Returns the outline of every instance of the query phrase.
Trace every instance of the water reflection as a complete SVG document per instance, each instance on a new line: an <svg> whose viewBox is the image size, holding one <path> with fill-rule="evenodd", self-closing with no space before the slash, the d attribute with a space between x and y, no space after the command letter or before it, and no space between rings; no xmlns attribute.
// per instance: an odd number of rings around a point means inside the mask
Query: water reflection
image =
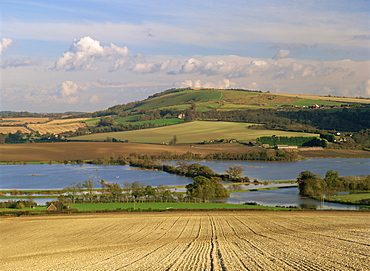
<svg viewBox="0 0 370 271"><path fill-rule="evenodd" d="M295 206L300 208L321 209L336 209L357 210L362 208L358 206L326 202L322 204L318 201L307 197L303 197L299 195L297 186L292 188L287 188L261 191L241 192L231 193L230 198L222 200L217 200L219 201L234 204L242 204L246 202L255 202L261 205L268 206Z"/></svg>
<svg viewBox="0 0 370 271"><path fill-rule="evenodd" d="M93 180L96 188L100 187L99 180L103 179L107 182L118 183L123 186L125 182L133 182L138 181L143 184L150 185L154 187L159 185L170 186L184 186L192 182L191 178L174 175L159 171L142 171L132 167L111 165L107 166L99 165L45 165L0 165L0 189L60 189L70 186L73 182L81 183L88 179ZM273 180L295 180L300 172L307 170L319 175L324 176L327 170L338 171L341 176L357 176L370 174L370 159L312 159L296 162L256 162L234 161L207 161L197 162L208 166L218 173L224 173L229 166L241 166L245 169L244 175L249 176L251 180L256 179L263 183L246 185L226 186L232 190L241 190L267 188L293 185L289 183L274 183ZM232 193L230 198L223 201L235 204L247 202L256 202L261 205L274 206L286 206L311 207L327 209L360 209L356 206L325 202L322 207L319 202L312 199L299 196L297 187L281 189ZM39 204L53 199L34 199ZM177 191L184 192L185 188L178 188ZM167 162L176 164L175 160Z"/></svg>

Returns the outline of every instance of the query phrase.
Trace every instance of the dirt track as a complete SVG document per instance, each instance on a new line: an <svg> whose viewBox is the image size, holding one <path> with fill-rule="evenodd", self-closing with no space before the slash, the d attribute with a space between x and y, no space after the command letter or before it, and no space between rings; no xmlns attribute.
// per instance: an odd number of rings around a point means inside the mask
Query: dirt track
<svg viewBox="0 0 370 271"><path fill-rule="evenodd" d="M369 213L340 212L186 212L184 213L167 213L113 214L4 218L0 218L0 232L2 237L0 243L0 265L2 270L367 270L370 263L370 217Z"/></svg>

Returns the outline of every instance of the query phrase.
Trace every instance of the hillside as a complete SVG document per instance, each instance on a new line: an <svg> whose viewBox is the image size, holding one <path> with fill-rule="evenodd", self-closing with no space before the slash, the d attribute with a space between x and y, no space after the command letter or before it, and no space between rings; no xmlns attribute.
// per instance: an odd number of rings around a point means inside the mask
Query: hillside
<svg viewBox="0 0 370 271"><path fill-rule="evenodd" d="M222 139L229 141L231 139L235 139L239 141L247 142L262 136L270 136L274 135L281 136L304 136L311 137L319 134L293 132L266 130L268 129L260 129L256 130L247 128L253 124L249 123L221 122L207 121L195 121L176 125L141 130L92 134L70 138L73 140L81 140L104 141L108 137L123 141L138 143L168 144L171 139L176 135L179 144L188 144L201 143L205 141L209 142L213 140L218 141Z"/></svg>
<svg viewBox="0 0 370 271"><path fill-rule="evenodd" d="M151 110L161 110L170 109L185 110L195 106L197 111L203 112L216 109L219 110L251 109L262 108L283 108L288 106L307 107L314 105L314 104L340 107L341 105L355 102L357 103L370 104L370 99L359 99L339 97L330 97L310 95L303 95L266 93L258 91L219 89L189 89L172 89L159 93L153 95L142 101L125 105L119 105L112 107L107 111L115 112L129 109L130 111Z"/></svg>
<svg viewBox="0 0 370 271"><path fill-rule="evenodd" d="M62 140L69 139L102 141L111 138L124 141L161 144L169 142L173 136L177 136L180 143L197 143L214 139L232 138L244 141L254 140L258 137L275 135L286 136L301 136L294 133L324 134L334 142L333 136L339 131L348 138L338 137L345 146L338 145L333 147L358 149L370 146L370 99L347 97L338 97L307 95L281 94L239 89L200 89L187 88L183 89L170 89L150 96L144 100L114 106L105 110L89 113L58 116L54 115L48 116L25 112L0 115L0 133L6 134L4 143L13 143L25 141L33 141ZM194 128L185 122L210 121L228 122L235 126L240 124L243 128L238 132L225 125L221 127L219 122L216 130L208 129L206 123L204 127L195 124ZM34 124L38 117L50 118L48 122ZM255 125L246 133L245 126ZM29 118L21 124L19 116L23 119ZM31 133L42 135L35 138ZM10 135L20 130L15 137ZM145 132L138 131L145 129Z"/></svg>

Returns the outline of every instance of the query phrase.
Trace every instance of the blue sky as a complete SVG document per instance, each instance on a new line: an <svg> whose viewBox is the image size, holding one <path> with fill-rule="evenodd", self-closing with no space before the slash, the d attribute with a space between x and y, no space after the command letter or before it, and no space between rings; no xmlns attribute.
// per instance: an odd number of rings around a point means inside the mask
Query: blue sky
<svg viewBox="0 0 370 271"><path fill-rule="evenodd" d="M369 1L305 1L301 0L281 1L169 1L165 0L153 1L86 0L64 1L4 1L0 0L1 10L1 97L0 110L9 110L38 112L95 111L114 105L142 99L154 93L173 87L199 86L206 87L259 89L274 92L370 97L369 63L370 59Z"/></svg>

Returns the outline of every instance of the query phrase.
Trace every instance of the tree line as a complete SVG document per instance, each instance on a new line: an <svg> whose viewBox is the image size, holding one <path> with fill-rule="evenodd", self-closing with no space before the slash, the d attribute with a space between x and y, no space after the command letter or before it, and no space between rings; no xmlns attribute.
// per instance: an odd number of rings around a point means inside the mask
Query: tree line
<svg viewBox="0 0 370 271"><path fill-rule="evenodd" d="M340 177L337 171L330 170L326 172L326 173L324 178L321 178L317 175L309 171L304 171L300 173L297 179L298 186L300 195L314 198L318 199L325 195L329 195L334 192L343 191L370 191L370 175L359 177Z"/></svg>
<svg viewBox="0 0 370 271"><path fill-rule="evenodd" d="M265 137L261 137L257 138L257 142L261 144L267 144L271 146L278 145L288 145L307 146L317 146L326 147L328 142L327 140L323 138L311 137L294 137L274 136L263 136Z"/></svg>

